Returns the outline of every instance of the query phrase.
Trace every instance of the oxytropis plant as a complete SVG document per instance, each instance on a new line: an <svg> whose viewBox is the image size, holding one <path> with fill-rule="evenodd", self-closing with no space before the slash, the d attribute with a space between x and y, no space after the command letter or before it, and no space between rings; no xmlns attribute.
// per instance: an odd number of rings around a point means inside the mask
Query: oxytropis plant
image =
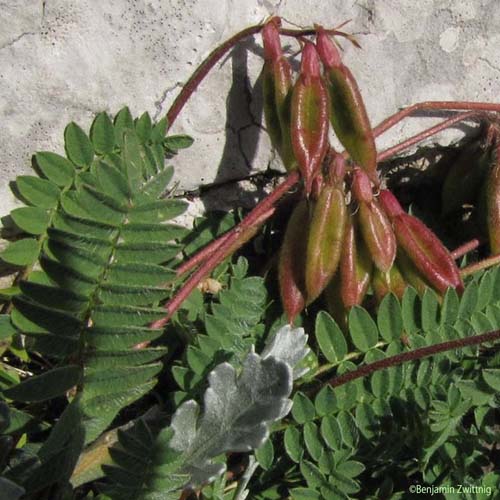
<svg viewBox="0 0 500 500"><path fill-rule="evenodd" d="M341 37L357 45L356 39L337 29L285 30L277 17L246 29L215 49L185 85L164 119L154 125L146 113L134 121L126 107L113 120L105 113L98 114L88 135L73 122L65 130L66 157L47 152L36 153L34 163L39 176L20 176L15 191L27 205L10 213L12 242L1 258L18 269L12 287L2 290L0 389L0 496L5 499L175 499L180 498L233 499L403 498L416 483L445 496L461 484L489 497L498 484L498 387L500 383L500 358L493 345L500 337L500 164L499 104L460 102L424 102L408 107L372 128L356 79L342 60L337 44ZM165 136L183 107L208 72L238 42L261 31L265 58L261 78L266 129L287 173L284 181L237 223L226 218L216 230L209 217L198 221L193 231L167 222L183 212L186 204L166 192L173 170L164 163L192 141L186 136ZM416 212L426 213L416 202L411 215L390 189L392 178L381 175L381 163L444 129L466 119L481 122L480 134L448 163L440 162L419 173L421 182L434 182L441 214L435 219L476 226L470 239L451 252ZM280 299L273 300L271 279L248 275L247 259L230 259L264 227L282 236L268 268L276 268ZM376 151L375 138L416 111L451 110L453 116L385 151ZM300 71L296 77L281 45L281 37L295 37L301 45ZM283 229L273 224L280 199L291 200ZM337 152L328 139L332 131L346 150Z"/></svg>

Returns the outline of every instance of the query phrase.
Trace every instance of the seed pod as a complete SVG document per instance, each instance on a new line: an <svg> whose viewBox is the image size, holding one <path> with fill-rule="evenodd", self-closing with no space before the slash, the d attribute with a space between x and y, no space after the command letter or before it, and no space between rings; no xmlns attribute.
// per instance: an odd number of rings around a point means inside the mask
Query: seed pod
<svg viewBox="0 0 500 500"><path fill-rule="evenodd" d="M466 146L456 159L448 172L443 185L441 195L442 215L445 216L459 209L465 204L472 204L479 194L480 189L487 175L489 166L491 162L491 149L483 150L478 140Z"/></svg>
<svg viewBox="0 0 500 500"><path fill-rule="evenodd" d="M373 181L377 182L376 165L376 159L377 155L373 133L362 97L354 77L351 72L342 62L337 48L324 31L320 29L317 35L317 49L325 68L325 76L331 104L330 113L330 119L336 135L354 161L363 167Z"/></svg>
<svg viewBox="0 0 500 500"><path fill-rule="evenodd" d="M347 225L342 252L340 264L340 294L344 307L349 308L355 305L361 304L369 285L373 266L368 252L359 236L359 231L355 224L355 219L351 218Z"/></svg>
<svg viewBox="0 0 500 500"><path fill-rule="evenodd" d="M329 124L328 119L328 95L320 74L320 64L316 50L313 44L307 42L303 50L300 75L293 89L291 107L291 134L293 151L304 180L307 194L310 192L313 178L318 172L328 147L328 141L327 137Z"/></svg>
<svg viewBox="0 0 500 500"><path fill-rule="evenodd" d="M383 272L376 268L374 270L372 281L372 287L378 302L380 302L388 293L392 293L400 299L402 298L405 290L408 285L408 283L403 276L397 261L392 266L389 271Z"/></svg>
<svg viewBox="0 0 500 500"><path fill-rule="evenodd" d="M305 277L307 296L307 302L311 303L319 296L333 276L338 266L344 237L347 218L347 210L343 189L335 185L325 185L313 206L308 238Z"/></svg>
<svg viewBox="0 0 500 500"><path fill-rule="evenodd" d="M391 219L398 244L406 253L424 279L441 294L445 292L448 287L455 287L459 292L463 291L463 284L457 267L449 252L434 233L420 220L404 212L396 198L389 191L385 190L380 193L379 198L383 208Z"/></svg>
<svg viewBox="0 0 500 500"><path fill-rule="evenodd" d="M408 256L404 250L400 249L399 248L395 264L397 265L403 277L407 282L410 285L417 291L420 296L422 296L427 288L432 288L429 284L424 278L412 261Z"/></svg>
<svg viewBox="0 0 500 500"><path fill-rule="evenodd" d="M290 323L293 324L294 319L305 307L306 299L305 276L305 262L307 247L307 238L309 219L309 212L306 199L302 199L294 209L288 222L279 257L278 269L281 300Z"/></svg>
<svg viewBox="0 0 500 500"><path fill-rule="evenodd" d="M376 267L383 272L388 272L393 264L396 254L396 238L390 221L378 202L372 195L372 188L368 177L366 173L359 169L355 169L352 187L352 193L358 202L359 210L357 215L359 222L360 231L366 246Z"/></svg>
<svg viewBox="0 0 500 500"><path fill-rule="evenodd" d="M495 159L488 172L486 184L486 198L487 224L490 249L492 254L500 254L500 145L497 145L495 149Z"/></svg>
<svg viewBox="0 0 500 500"><path fill-rule="evenodd" d="M283 54L279 38L278 19L272 18L264 27L262 31L265 60L262 72L264 111L266 125L273 147L278 151L287 170L291 170L297 167L294 157L291 144L290 123L291 85L292 87L291 66Z"/></svg>

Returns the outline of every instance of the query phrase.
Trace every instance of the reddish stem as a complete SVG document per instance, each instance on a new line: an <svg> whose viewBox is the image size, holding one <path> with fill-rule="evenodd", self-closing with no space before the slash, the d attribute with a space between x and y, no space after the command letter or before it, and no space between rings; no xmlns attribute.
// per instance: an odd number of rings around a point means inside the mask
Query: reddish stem
<svg viewBox="0 0 500 500"><path fill-rule="evenodd" d="M184 106L206 76L209 72L226 53L238 43L249 36L259 33L265 24L257 24L249 27L241 31L230 38L213 50L194 72L187 81L167 112L168 129L170 129ZM280 34L296 38L312 35L316 33L316 29L306 29L302 30L288 29L280 29ZM327 33L345 37L351 40L352 36L334 29L326 30Z"/></svg>
<svg viewBox="0 0 500 500"><path fill-rule="evenodd" d="M468 253L474 250L480 246L481 242L479 239L474 239L458 247L454 250L451 253L452 258L456 260L462 257Z"/></svg>
<svg viewBox="0 0 500 500"><path fill-rule="evenodd" d="M435 355L447 351L454 350L493 341L500 339L500 329L480 335L476 335L455 340L445 342L417 349L396 355L371 363L362 366L357 369L337 377L332 378L328 383L333 387L338 387L362 377L365 377L379 370L393 367L406 362L419 360L425 357Z"/></svg>
<svg viewBox="0 0 500 500"><path fill-rule="evenodd" d="M262 29L263 25L259 24L247 28L238 33L213 50L194 72L183 87L181 91L177 96L167 113L168 129L172 126L181 110L211 69L228 51L240 41L248 36L258 33Z"/></svg>
<svg viewBox="0 0 500 500"><path fill-rule="evenodd" d="M214 252L216 252L225 241L230 238L234 239L246 226L250 225L277 202L280 198L300 180L299 173L296 171L288 175L285 181L281 184L265 198L255 206L249 214L238 224L226 233L210 243L196 254L177 268L176 273L180 276L190 271L199 265L209 257Z"/></svg>
<svg viewBox="0 0 500 500"><path fill-rule="evenodd" d="M454 111L479 111L486 112L490 111L495 112L500 112L500 104L496 104L480 102L456 101L424 101L413 105L401 110L384 120L373 129L374 136L377 137L398 123L402 120L416 111L425 110Z"/></svg>
<svg viewBox="0 0 500 500"><path fill-rule="evenodd" d="M167 315L151 324L150 328L160 328L164 326L185 300L196 287L200 281L209 275L211 271L227 257L233 253L249 239L253 230L257 228L271 216L274 211L274 204L295 185L300 179L298 171L294 171L287 177L285 181L281 184L252 210L240 223L219 239L224 241L219 241L213 252L210 256L206 249L202 250L205 261L201 263L202 259L198 259L196 254L191 260L202 265L191 276L176 293L172 299L164 306L167 311ZM189 260L187 268L192 269L196 265L189 264Z"/></svg>
<svg viewBox="0 0 500 500"><path fill-rule="evenodd" d="M150 328L154 329L164 327L179 308L201 281L207 277L213 269L255 235L260 226L275 212L274 206L262 214L259 218L236 233L236 237L232 238L226 238L214 254L205 261L190 277L176 293L174 297L164 306L167 311L167 315L151 324Z"/></svg>
<svg viewBox="0 0 500 500"><path fill-rule="evenodd" d="M193 257L184 262L176 269L176 273L178 277L190 271L199 265L204 261L218 249L230 235L230 231L226 233L210 243L202 249L196 253Z"/></svg>
<svg viewBox="0 0 500 500"><path fill-rule="evenodd" d="M384 161L397 154L431 136L459 122L464 121L473 117L481 116L481 113L474 111L468 111L457 115L447 119L434 126L427 129L390 148L389 148L377 154L377 162Z"/></svg>

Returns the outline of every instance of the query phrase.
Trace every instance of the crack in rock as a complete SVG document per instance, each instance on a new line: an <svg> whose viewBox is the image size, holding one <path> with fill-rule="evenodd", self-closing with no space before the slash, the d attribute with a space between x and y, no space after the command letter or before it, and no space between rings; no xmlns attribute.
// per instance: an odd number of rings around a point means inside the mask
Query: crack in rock
<svg viewBox="0 0 500 500"><path fill-rule="evenodd" d="M483 56L479 56L481 57L478 57L478 60L483 62L489 67L495 71L498 72L500 72L500 68L496 66L487 58Z"/></svg>
<svg viewBox="0 0 500 500"><path fill-rule="evenodd" d="M176 82L175 84L169 87L163 91L160 97L157 101L153 102L157 110L153 117L153 121L155 121L156 122L163 111L163 106L169 94L178 88L182 88L182 86L183 86L181 82Z"/></svg>
<svg viewBox="0 0 500 500"><path fill-rule="evenodd" d="M13 39L0 46L0 50L10 47L14 45L22 39L27 36L31 36L39 34L35 32L24 32L19 35Z"/></svg>

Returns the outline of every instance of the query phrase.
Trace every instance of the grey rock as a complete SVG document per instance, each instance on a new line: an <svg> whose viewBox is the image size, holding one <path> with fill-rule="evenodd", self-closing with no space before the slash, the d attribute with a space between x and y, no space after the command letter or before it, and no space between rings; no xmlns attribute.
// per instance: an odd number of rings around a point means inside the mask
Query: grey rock
<svg viewBox="0 0 500 500"><path fill-rule="evenodd" d="M0 166L4 182L0 187L0 206L4 214L16 204L7 184L17 175L31 172L30 155L37 150L63 151L63 127L72 119L87 129L95 113L104 110L114 114L126 103L136 116L146 110L157 118L163 116L182 84L213 48L234 33L275 13L298 25L310 25L315 22L332 27L352 18L344 29L356 35L364 50L359 50L341 40L345 61L358 79L373 125L401 107L422 100L470 100L495 101L500 94L500 3L494 0L424 0L417 2L406 0L307 0L261 0L245 2L233 0L110 1L86 0L75 1L49 0L35 2L24 0L2 0L0 4L0 151ZM262 62L260 37L256 35L237 47L202 84L175 124L172 132L191 134L196 144L179 155L175 162L180 189L191 190L203 185L246 178L253 173L280 166L262 129L262 106L258 80ZM378 146L383 149L436 122L428 118L409 118L378 140ZM451 131L439 137L445 143L460 138L460 131ZM298 49L296 42L290 39L290 54Z"/></svg>

